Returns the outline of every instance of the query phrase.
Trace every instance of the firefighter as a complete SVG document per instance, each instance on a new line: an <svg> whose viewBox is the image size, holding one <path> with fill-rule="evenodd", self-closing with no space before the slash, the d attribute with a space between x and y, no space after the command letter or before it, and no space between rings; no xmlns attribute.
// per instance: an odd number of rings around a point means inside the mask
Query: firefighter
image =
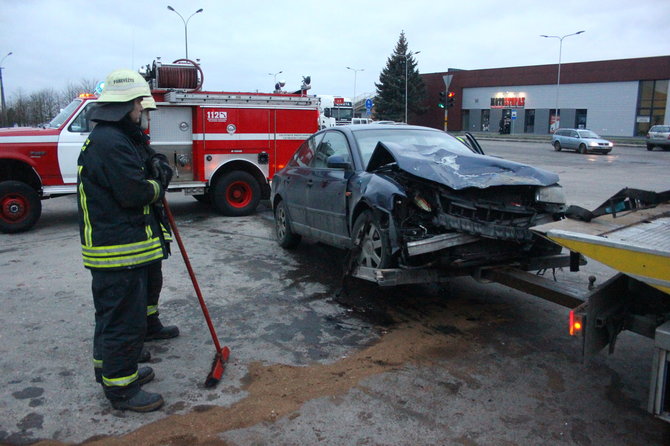
<svg viewBox="0 0 670 446"><path fill-rule="evenodd" d="M162 262L156 262L149 265L149 275L147 305L147 331L144 342L160 339L169 339L179 336L179 330L177 326L164 326L159 319L158 303L163 282L162 267ZM144 133L144 140L140 147L144 158L147 170L151 171L154 177L161 179L161 183L166 190L173 172L170 168L157 169L157 163L151 163L159 157L165 166L169 166L167 158L162 154L157 153L150 145L150 138ZM154 209L159 219L163 236L169 255L170 251L169 244L172 240L170 227L161 201L154 203ZM147 97L142 100L142 106L141 127L144 132L148 129L149 119L149 111L157 109L153 97ZM169 175L169 177L161 178L161 175Z"/></svg>
<svg viewBox="0 0 670 446"><path fill-rule="evenodd" d="M78 159L78 175L77 184L80 234L84 266L90 270L92 277L92 291L95 310L95 328L93 344L94 371L114 409L146 412L158 409L164 402L161 394L144 391L141 387L155 377L152 367L137 368L147 327L147 301L149 266L167 257L167 250L158 219L152 205L162 198L166 186L156 179L147 170L139 148L144 141L140 123L142 98L152 96L148 84L138 73L131 70L116 70L107 77L103 91L89 117L96 125L83 146ZM166 169L159 158L151 162L157 170Z"/></svg>

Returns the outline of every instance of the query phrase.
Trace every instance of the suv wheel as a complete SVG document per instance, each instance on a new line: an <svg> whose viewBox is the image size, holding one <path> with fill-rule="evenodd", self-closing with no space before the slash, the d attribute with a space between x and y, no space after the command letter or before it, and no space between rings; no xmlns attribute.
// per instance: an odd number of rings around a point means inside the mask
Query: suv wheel
<svg viewBox="0 0 670 446"><path fill-rule="evenodd" d="M554 146L554 150L557 151L561 151L561 145L559 141L555 141L553 145Z"/></svg>

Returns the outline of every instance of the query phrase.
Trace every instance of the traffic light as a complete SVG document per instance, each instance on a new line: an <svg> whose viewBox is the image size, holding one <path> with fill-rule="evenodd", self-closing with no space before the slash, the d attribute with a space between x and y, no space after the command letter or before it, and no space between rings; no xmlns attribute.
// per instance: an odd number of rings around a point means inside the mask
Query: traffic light
<svg viewBox="0 0 670 446"><path fill-rule="evenodd" d="M455 92L451 91L449 91L447 97L447 107L449 108L454 106L455 100Z"/></svg>
<svg viewBox="0 0 670 446"><path fill-rule="evenodd" d="M439 96L438 107L444 109L446 105L446 95L444 91L439 92Z"/></svg>

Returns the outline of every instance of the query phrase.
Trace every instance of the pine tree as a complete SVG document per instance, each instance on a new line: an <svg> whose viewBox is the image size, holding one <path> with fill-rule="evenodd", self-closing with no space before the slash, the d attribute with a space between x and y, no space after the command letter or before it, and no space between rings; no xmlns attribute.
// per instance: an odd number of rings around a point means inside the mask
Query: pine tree
<svg viewBox="0 0 670 446"><path fill-rule="evenodd" d="M393 53L387 60L386 66L380 74L379 83L375 83L376 88L375 107L375 119L380 120L389 120L401 122L405 122L405 88L407 79L407 104L408 112L415 113L422 113L426 111L422 105L425 95L425 86L416 67L416 63L412 51L408 52L408 44L403 30ZM407 78L405 74L405 63L407 63Z"/></svg>

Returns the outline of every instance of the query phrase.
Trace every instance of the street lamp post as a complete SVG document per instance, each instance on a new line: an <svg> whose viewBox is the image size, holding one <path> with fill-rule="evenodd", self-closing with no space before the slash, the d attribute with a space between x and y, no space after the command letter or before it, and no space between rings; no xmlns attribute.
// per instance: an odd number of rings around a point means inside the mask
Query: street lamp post
<svg viewBox="0 0 670 446"><path fill-rule="evenodd" d="M5 123L5 95L3 82L2 77L2 71L3 69L2 64L7 57L13 54L12 52L8 52L0 61L0 80L1 110L0 117L2 122L1 123L4 127Z"/></svg>
<svg viewBox="0 0 670 446"><path fill-rule="evenodd" d="M282 74L283 72L284 71L280 71L276 73L268 73L268 75L273 76L274 80L274 85L278 84L277 83L277 79L276 79L278 74Z"/></svg>
<svg viewBox="0 0 670 446"><path fill-rule="evenodd" d="M560 82L561 66L562 44L564 38L571 36L577 35L585 32L585 29L580 31L562 36L545 35L541 35L541 37L548 38L555 38L559 39L559 48L558 71L557 79L556 96L556 105L554 118L556 127L557 129L560 124L560 121L558 113L559 109L559 98Z"/></svg>
<svg viewBox="0 0 670 446"><path fill-rule="evenodd" d="M409 53L404 55L405 61L405 123L407 123L408 119L408 57L421 53L421 51L416 51L418 52L413 53L410 51Z"/></svg>
<svg viewBox="0 0 670 446"><path fill-rule="evenodd" d="M203 12L203 9L201 8L196 11L187 18L189 19L184 20L183 16L177 11L172 7L168 5L167 7L169 10L174 12L180 17L184 24L185 44L185 49L186 57L184 58L188 59L188 38L187 29L188 21L196 14Z"/></svg>
<svg viewBox="0 0 670 446"><path fill-rule="evenodd" d="M352 101L352 118L355 117L356 99L356 76L358 71L364 71L364 69L355 69L347 66L346 68L350 70L354 71L354 89Z"/></svg>

